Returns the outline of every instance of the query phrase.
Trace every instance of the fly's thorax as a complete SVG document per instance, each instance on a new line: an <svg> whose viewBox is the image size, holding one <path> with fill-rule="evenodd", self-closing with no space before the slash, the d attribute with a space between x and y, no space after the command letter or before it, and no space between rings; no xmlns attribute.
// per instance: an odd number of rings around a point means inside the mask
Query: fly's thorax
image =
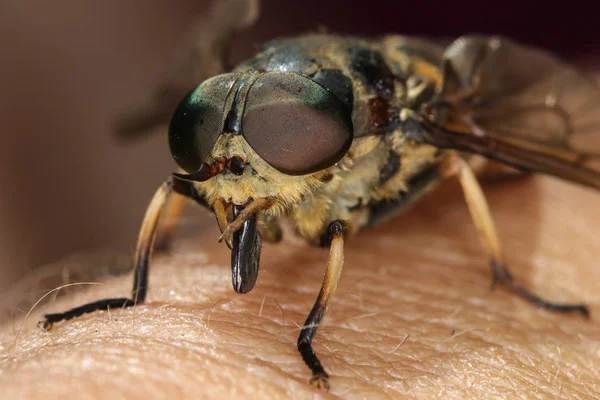
<svg viewBox="0 0 600 400"><path fill-rule="evenodd" d="M270 198L274 199L273 205L264 212L273 216L285 214L293 207L305 198L310 196L323 184L322 179L328 171L320 171L312 174L296 176L289 175L279 172L262 159L250 146L241 135L222 135L217 142L206 160L209 165L220 160L230 160L237 156L243 163L242 171L233 171L226 169L221 173L204 182L196 182L195 186L197 191L204 196L211 205L218 200L228 203L240 205L246 204L249 199Z"/></svg>

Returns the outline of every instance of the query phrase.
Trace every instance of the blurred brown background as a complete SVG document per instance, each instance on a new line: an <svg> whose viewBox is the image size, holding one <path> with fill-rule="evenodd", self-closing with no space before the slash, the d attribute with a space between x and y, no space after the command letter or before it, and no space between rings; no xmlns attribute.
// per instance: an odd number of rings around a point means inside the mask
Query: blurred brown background
<svg viewBox="0 0 600 400"><path fill-rule="evenodd" d="M174 168L163 133L151 136L149 140L132 145L119 144L111 135L111 121L117 113L138 100L158 81L187 30L205 11L208 2L199 0L145 1L122 0L96 1L62 0L50 2L39 0L8 0L0 3L0 121L1 125L0 172L0 290L4 290L30 270L81 250L111 248L125 251L133 247L145 207L156 187ZM283 1L263 1L263 12L258 24L235 43L237 58L250 55L260 41L284 34L294 34L324 26L332 31L366 35L392 33L452 36L473 32L504 34L528 43L546 47L570 60L591 65L600 53L598 49L597 8L593 2L503 1L404 2L399 0L358 2L324 0Z"/></svg>

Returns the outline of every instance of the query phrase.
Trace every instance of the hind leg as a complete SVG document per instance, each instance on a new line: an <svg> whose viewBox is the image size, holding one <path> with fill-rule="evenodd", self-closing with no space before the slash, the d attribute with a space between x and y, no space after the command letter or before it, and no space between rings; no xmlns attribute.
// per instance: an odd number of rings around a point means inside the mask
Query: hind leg
<svg viewBox="0 0 600 400"><path fill-rule="evenodd" d="M446 177L457 177L460 183L472 218L485 251L490 259L490 264L493 276L493 285L500 284L524 299L545 309L558 312L577 312L589 319L589 309L583 304L567 304L557 303L544 299L513 281L512 275L504 262L500 243L496 231L495 225L482 190L475 176L468 163L457 155L453 154L442 162L441 166L442 174Z"/></svg>

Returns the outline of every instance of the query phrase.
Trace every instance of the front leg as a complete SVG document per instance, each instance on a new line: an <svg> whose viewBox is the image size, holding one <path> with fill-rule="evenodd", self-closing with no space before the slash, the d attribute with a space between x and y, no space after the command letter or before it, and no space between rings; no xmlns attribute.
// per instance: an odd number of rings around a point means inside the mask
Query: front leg
<svg viewBox="0 0 600 400"><path fill-rule="evenodd" d="M319 326L325 315L329 305L330 300L336 290L343 266L344 258L344 236L346 229L344 222L340 221L335 221L329 225L328 230L330 245L330 252L328 261L322 286L317 299L310 313L307 318L299 336L297 344L298 349L305 363L312 370L312 377L310 382L322 389L329 390L329 377L315 353L312 344L313 339L317 332Z"/></svg>
<svg viewBox="0 0 600 400"><path fill-rule="evenodd" d="M43 323L44 330L50 330L54 323L64 320L68 320L94 311L130 307L144 302L147 295L149 267L150 259L154 249L158 223L162 211L169 199L172 191L184 197L192 199L202 204L202 200L193 187L191 183L172 178L168 178L157 190L148 207L140 230L134 258L134 280L131 298L121 298L105 299L86 304L61 313L46 314Z"/></svg>
<svg viewBox="0 0 600 400"><path fill-rule="evenodd" d="M148 283L149 262L151 257L158 223L161 212L171 192L173 185L172 178L168 178L159 188L154 195L146 211L139 234L134 260L134 281L131 298L121 298L105 299L83 305L61 313L46 314L43 323L43 328L47 331L51 329L54 323L64 320L69 320L76 317L99 310L104 310L112 308L124 308L133 306L144 302L146 296Z"/></svg>

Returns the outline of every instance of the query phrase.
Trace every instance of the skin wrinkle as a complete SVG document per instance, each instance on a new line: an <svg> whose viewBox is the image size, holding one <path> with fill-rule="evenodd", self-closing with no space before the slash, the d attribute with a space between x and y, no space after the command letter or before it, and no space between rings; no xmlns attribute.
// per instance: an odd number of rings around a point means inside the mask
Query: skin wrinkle
<svg viewBox="0 0 600 400"><path fill-rule="evenodd" d="M547 192L556 193L543 208L560 214L563 207L551 207L553 199L578 198L581 207L597 204L597 193L545 178L504 187L486 187L503 244L518 281L545 295L561 300L584 300L592 306L592 321L587 322L574 315L556 315L539 310L503 290L489 291L490 275L457 185L447 185L440 194L397 220L348 241L345 268L330 311L315 339L315 347L331 377L332 393L317 393L317 398L397 398L401 396L435 398L554 398L559 393L565 398L586 398L599 395L600 348L595 340L600 327L594 318L600 296L592 284L600 275L593 267L595 236L572 237L583 230L576 222L593 231L597 215L565 211L575 221L566 225L535 213L536 204L511 209L516 197L537 199ZM94 313L58 325L48 335L35 327L35 321L45 310L57 311L88 301L129 292L131 274L102 280L103 285L69 291L69 296L59 296L54 304L35 308L26 323L15 354L11 350L15 334L9 323L1 332L0 387L14 397L34 399L81 394L81 398L113 398L115 392L131 398L168 397L314 398L314 390L307 384L309 373L296 351L295 341L305 317L317 295L328 253L286 238L280 246L265 245L259 281L253 293L237 296L230 287L229 251L223 246L213 246L219 233L216 226L198 238L179 235L170 255L155 255L151 271L148 303L131 309ZM544 234L511 232L509 218L528 219L527 226L535 228L537 220L548 231ZM546 250L553 256L542 263L527 263L532 255L543 258ZM393 354L389 353L410 333L410 338ZM553 250L559 240L564 250ZM589 251L577 252L578 245Z"/></svg>

